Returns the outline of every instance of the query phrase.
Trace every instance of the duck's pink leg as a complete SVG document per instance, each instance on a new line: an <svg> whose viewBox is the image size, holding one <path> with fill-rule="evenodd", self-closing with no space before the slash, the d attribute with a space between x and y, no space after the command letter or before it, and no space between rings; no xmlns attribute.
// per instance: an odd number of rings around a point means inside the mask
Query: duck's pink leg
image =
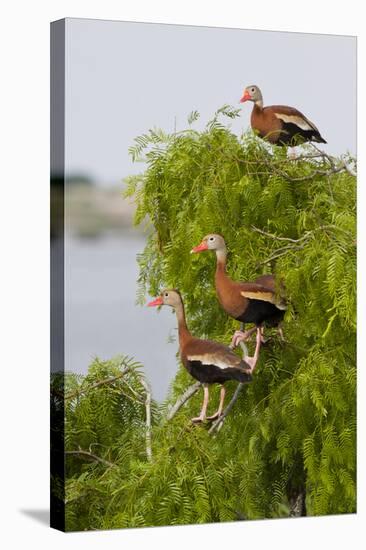
<svg viewBox="0 0 366 550"><path fill-rule="evenodd" d="M220 394L220 398L219 407L215 414L211 416L207 417L207 420L213 420L221 416L222 412L223 412L223 408L225 396L226 391L224 385L221 386Z"/></svg>
<svg viewBox="0 0 366 550"><path fill-rule="evenodd" d="M264 345L266 343L270 340L270 336L269 338L265 338L264 335L264 329L265 331L263 324L260 328L261 334L261 341Z"/></svg>
<svg viewBox="0 0 366 550"><path fill-rule="evenodd" d="M256 342L256 347L255 352L253 357L248 356L244 356L244 361L250 366L251 372L252 374L255 368L259 357L259 353L262 341L262 336L261 329L259 328L257 329Z"/></svg>
<svg viewBox="0 0 366 550"><path fill-rule="evenodd" d="M191 421L195 423L204 421L206 417L207 408L209 399L209 392L208 385L204 383L204 397L201 411L199 417L192 418Z"/></svg>

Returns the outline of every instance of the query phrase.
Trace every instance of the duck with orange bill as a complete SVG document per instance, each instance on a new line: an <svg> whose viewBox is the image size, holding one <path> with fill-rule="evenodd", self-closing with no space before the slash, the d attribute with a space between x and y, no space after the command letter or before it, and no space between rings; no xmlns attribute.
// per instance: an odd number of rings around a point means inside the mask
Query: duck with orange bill
<svg viewBox="0 0 366 550"><path fill-rule="evenodd" d="M203 383L204 397L201 411L198 417L192 418L192 422L202 422L206 420L214 420L222 415L225 396L225 383L229 380L235 380L242 383L248 383L252 381L252 375L258 360L261 341L260 331L258 329L255 352L253 357L245 356L241 358L232 351L229 347L217 342L192 336L187 326L183 301L180 292L174 289L167 289L162 291L161 295L146 305L151 307L167 305L172 307L175 311L178 323L179 346L181 359L184 366L193 378ZM217 383L221 385L219 408L212 416L206 417L209 399L209 385Z"/></svg>
<svg viewBox="0 0 366 550"><path fill-rule="evenodd" d="M215 276L215 284L218 300L227 314L242 323L254 323L255 327L245 332L241 330L235 332L232 339L232 346L236 347L239 343L248 339L255 330L260 329L262 336L262 342L264 342L263 331L265 325L271 327L278 327L281 338L283 338L282 330L279 325L284 316L286 305L282 297L277 294L275 277L271 274L259 276L254 282L238 282L231 279L226 270L227 250L224 238L218 234L207 234L199 245L192 249L190 253L200 253L208 250L216 253L217 262Z"/></svg>
<svg viewBox="0 0 366 550"><path fill-rule="evenodd" d="M281 105L273 105L264 107L262 93L258 86L254 85L250 85L245 88L240 102L243 103L247 101L253 102L253 109L251 115L251 127L259 136L273 144L281 146L286 145L294 146L306 142L328 143L323 138L315 125L297 109L292 107Z"/></svg>

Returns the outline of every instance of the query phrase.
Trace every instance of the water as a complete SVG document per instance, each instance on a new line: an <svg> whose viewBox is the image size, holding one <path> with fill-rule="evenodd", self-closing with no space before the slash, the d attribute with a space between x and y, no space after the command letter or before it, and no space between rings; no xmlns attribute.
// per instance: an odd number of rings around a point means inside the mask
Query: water
<svg viewBox="0 0 366 550"><path fill-rule="evenodd" d="M137 286L138 267L136 261L136 254L142 251L145 243L144 237L123 234L90 239L69 237L65 238L65 369L78 373L86 373L89 364L95 356L105 360L119 354L126 354L133 357L144 365L144 370L152 388L153 397L158 400L164 399L169 385L177 370L177 343L167 343L168 336L177 336L175 316L170 308L164 308L158 313L156 309L139 306L135 304Z"/></svg>

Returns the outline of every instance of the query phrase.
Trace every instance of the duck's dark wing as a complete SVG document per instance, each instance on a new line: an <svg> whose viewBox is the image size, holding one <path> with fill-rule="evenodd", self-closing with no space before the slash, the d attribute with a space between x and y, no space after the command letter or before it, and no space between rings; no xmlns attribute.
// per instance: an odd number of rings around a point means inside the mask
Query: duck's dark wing
<svg viewBox="0 0 366 550"><path fill-rule="evenodd" d="M270 109L274 116L282 122L283 126L283 131L292 136L298 134L311 141L315 141L323 143L326 143L315 124L308 119L304 114L292 107L277 105L273 105L264 109Z"/></svg>
<svg viewBox="0 0 366 550"><path fill-rule="evenodd" d="M234 379L244 382L250 382L252 378L250 372L250 366L227 346L219 343L208 340L193 339L187 345L184 350L184 357L191 373L194 377L204 382L224 382L225 380Z"/></svg>
<svg viewBox="0 0 366 550"><path fill-rule="evenodd" d="M240 292L241 296L251 300L258 300L271 303L281 310L286 310L286 305L283 299L276 295L275 291L271 288L258 283L242 283L240 286Z"/></svg>

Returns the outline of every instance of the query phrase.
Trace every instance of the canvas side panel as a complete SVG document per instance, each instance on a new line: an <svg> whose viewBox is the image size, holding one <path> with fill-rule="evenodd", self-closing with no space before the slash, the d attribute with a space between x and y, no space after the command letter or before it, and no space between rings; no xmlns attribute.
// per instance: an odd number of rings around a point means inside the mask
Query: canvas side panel
<svg viewBox="0 0 366 550"><path fill-rule="evenodd" d="M51 123L50 134L50 162L51 172L50 177L51 193L50 245L51 273L51 358L50 431L50 441L51 451L50 462L51 472L50 521L51 527L65 531L65 473L64 450L64 361L65 357L64 348L64 213L65 179L64 157L65 149L65 20L61 20L51 23L50 80L50 103L51 107L50 118Z"/></svg>

